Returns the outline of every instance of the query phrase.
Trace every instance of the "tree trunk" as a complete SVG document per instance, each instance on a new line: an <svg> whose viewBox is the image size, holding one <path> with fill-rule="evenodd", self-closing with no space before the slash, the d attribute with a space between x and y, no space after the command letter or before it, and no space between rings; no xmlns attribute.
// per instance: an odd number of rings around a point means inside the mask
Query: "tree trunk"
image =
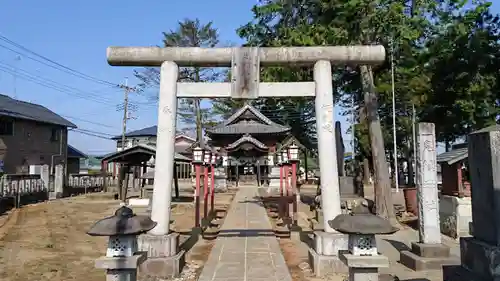
<svg viewBox="0 0 500 281"><path fill-rule="evenodd" d="M408 186L414 186L414 176L413 157L414 157L413 153L412 144L410 140L408 140L407 143L407 165L408 183L407 181Z"/></svg>
<svg viewBox="0 0 500 281"><path fill-rule="evenodd" d="M375 178L374 186L375 188L375 195L376 213L381 217L389 220L393 226L397 224L392 200L391 187L389 176L389 171L385 151L381 127L378 112L378 105L373 78L372 67L363 65L365 66L360 66L362 84L364 93L364 100L367 116L372 154Z"/></svg>
<svg viewBox="0 0 500 281"><path fill-rule="evenodd" d="M129 175L130 167L127 165L126 164L123 168L123 179L121 193L121 200L124 204L126 202L128 190L129 180Z"/></svg>
<svg viewBox="0 0 500 281"><path fill-rule="evenodd" d="M201 103L199 98L196 98L194 101L195 112L196 116L196 138L200 145L200 147L203 147L202 119L200 107L200 103Z"/></svg>
<svg viewBox="0 0 500 281"><path fill-rule="evenodd" d="M125 180L125 166L124 164L120 164L119 170L118 187L119 200L123 201L125 200L124 198Z"/></svg>
<svg viewBox="0 0 500 281"><path fill-rule="evenodd" d="M364 158L363 161L363 171L364 181L363 179L364 184L369 184L370 176L371 175L369 159L368 158Z"/></svg>

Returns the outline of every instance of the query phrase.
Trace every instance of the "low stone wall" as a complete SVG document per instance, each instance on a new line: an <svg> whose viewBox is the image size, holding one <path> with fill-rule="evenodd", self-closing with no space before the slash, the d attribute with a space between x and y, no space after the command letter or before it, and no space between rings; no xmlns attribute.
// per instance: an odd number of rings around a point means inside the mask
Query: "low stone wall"
<svg viewBox="0 0 500 281"><path fill-rule="evenodd" d="M49 195L55 193L55 181L54 176L49 175L43 180L41 175L11 174L5 174L0 179L0 214L5 212L17 206L21 206L34 203L41 202L51 199ZM99 175L71 175L68 184L63 188L62 197L74 196L87 193L100 192L103 190L103 177ZM108 184L112 181L111 176L108 180ZM59 198L57 195L53 198ZM62 181L59 183L62 185Z"/></svg>
<svg viewBox="0 0 500 281"><path fill-rule="evenodd" d="M0 200L0 214L4 213L4 212L8 211L16 206L16 202L21 206L35 203L42 202L48 200L48 193L45 191L38 191L40 192L35 192L27 194L19 194L19 196L13 196L1 197Z"/></svg>

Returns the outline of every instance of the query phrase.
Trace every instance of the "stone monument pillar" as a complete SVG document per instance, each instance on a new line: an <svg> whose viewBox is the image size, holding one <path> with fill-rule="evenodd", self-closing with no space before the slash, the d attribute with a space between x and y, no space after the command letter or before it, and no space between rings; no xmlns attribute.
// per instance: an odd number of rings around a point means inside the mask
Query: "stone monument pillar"
<svg viewBox="0 0 500 281"><path fill-rule="evenodd" d="M417 134L417 182L419 218L419 242L411 244L412 251L401 251L400 262L406 266L416 271L425 270L436 270L441 269L443 265L457 264L457 259L450 256L450 251L449 247L442 244L439 217L439 203L437 183L437 172L435 128L434 123L418 123Z"/></svg>
<svg viewBox="0 0 500 281"><path fill-rule="evenodd" d="M49 199L55 199L60 198L63 196L64 186L64 166L60 164L59 164L55 166L54 171L54 190L51 192L49 192Z"/></svg>
<svg viewBox="0 0 500 281"><path fill-rule="evenodd" d="M41 173L40 176L43 183L43 190L46 190L48 193L50 190L50 169L49 165L42 165L41 169Z"/></svg>
<svg viewBox="0 0 500 281"><path fill-rule="evenodd" d="M270 154L268 157L268 163L270 172L268 176L269 178L269 187L268 191L269 193L274 192L278 193L279 192L280 184L280 167L276 165L276 164L274 160L274 154Z"/></svg>
<svg viewBox="0 0 500 281"><path fill-rule="evenodd" d="M461 266L444 268L444 281L490 281L499 280L500 276L499 264L500 256L500 151L500 127L496 125L472 133L468 137L468 157L472 189L472 237L460 238Z"/></svg>
<svg viewBox="0 0 500 281"><path fill-rule="evenodd" d="M358 195L356 191L355 184L355 179L352 175L347 177L345 170L345 161L344 157L345 153L345 148L343 139L342 135L341 124L338 120L335 123L335 132L336 146L337 150L336 153L338 169L339 183L339 188L341 196L354 196Z"/></svg>
<svg viewBox="0 0 500 281"><path fill-rule="evenodd" d="M343 141L341 126L341 125L340 121L336 121L335 124L335 133L336 153L337 161L338 173L339 177L341 177L345 176L345 168L344 163L345 163L344 159L345 147Z"/></svg>
<svg viewBox="0 0 500 281"><path fill-rule="evenodd" d="M215 170L214 181L214 186L215 192L223 192L227 191L227 181L226 168L224 167L216 167Z"/></svg>
<svg viewBox="0 0 500 281"><path fill-rule="evenodd" d="M327 222L336 218L336 216L341 214L339 182L337 162L336 159L337 155L336 142L333 120L334 120L334 106L332 98L331 62L327 61L318 61L314 67L314 78L316 85L316 97L315 102L318 143L321 186L321 204L323 212L323 221L324 231L315 231L315 238L314 249L309 249L309 260L316 276L323 276L331 272L347 272L348 268L339 258L339 251L347 250L348 246L348 241L347 236L336 231Z"/></svg>

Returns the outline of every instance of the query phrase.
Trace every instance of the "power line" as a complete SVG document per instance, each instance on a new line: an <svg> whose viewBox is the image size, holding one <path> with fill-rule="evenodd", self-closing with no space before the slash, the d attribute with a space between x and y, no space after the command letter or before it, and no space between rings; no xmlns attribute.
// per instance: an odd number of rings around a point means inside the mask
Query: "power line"
<svg viewBox="0 0 500 281"><path fill-rule="evenodd" d="M118 84L101 79L91 76L64 65L46 57L23 46L11 40L4 36L0 35L0 40L1 40L18 48L33 55L51 63L51 64L46 63L39 60L28 57L29 58L51 67L86 80L94 82L111 86L115 86ZM0 46L11 51L15 52L19 54L19 52L12 49L1 44ZM54 67L56 66L61 68Z"/></svg>
<svg viewBox="0 0 500 281"><path fill-rule="evenodd" d="M101 123L100 123L93 121L88 120L77 117L66 115L64 115L60 114L61 116L72 119L79 121L104 127L111 128L115 128L115 127Z"/></svg>
<svg viewBox="0 0 500 281"><path fill-rule="evenodd" d="M69 131L81 134L95 137L108 140L111 140L111 138L102 136L97 134L89 133L85 131L83 131L76 129L74 129Z"/></svg>
<svg viewBox="0 0 500 281"><path fill-rule="evenodd" d="M112 137L116 136L116 134L112 134L96 131L90 130L88 129L76 128L71 130L76 130L83 131L83 132L95 134L103 136L108 136Z"/></svg>
<svg viewBox="0 0 500 281"><path fill-rule="evenodd" d="M51 83L65 87L84 93L88 95L92 95L92 96L101 98L102 92L96 91L83 91L77 88L63 84L54 80L40 76L40 75L32 73L26 70L22 69L20 69L16 66L14 66L5 62L0 61L0 64L4 65L4 68L10 67L10 71L14 71L14 76L17 76L17 71L19 70L25 74L23 75L27 75L42 80L47 81Z"/></svg>
<svg viewBox="0 0 500 281"><path fill-rule="evenodd" d="M60 92L66 94L79 98L88 100L100 103L106 103L111 105L112 101L93 94L84 92L75 88L59 83L49 79L45 79L32 74L15 72L11 69L1 66L0 67L0 71L2 71L13 75L17 75L17 77L37 84ZM89 97L93 97L92 99Z"/></svg>

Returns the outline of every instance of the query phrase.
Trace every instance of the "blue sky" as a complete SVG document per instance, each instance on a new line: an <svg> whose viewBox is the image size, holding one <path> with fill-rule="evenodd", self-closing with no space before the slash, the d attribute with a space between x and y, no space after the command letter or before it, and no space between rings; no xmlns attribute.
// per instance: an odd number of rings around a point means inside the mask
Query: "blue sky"
<svg viewBox="0 0 500 281"><path fill-rule="evenodd" d="M125 78L129 76L129 85L133 86L137 83L132 74L133 68L108 66L106 59L106 47L111 46L148 46L161 44L162 32L176 28L178 21L184 18L198 18L203 22L214 21L214 25L219 29L221 42L242 43L236 34L235 29L252 19L251 8L258 0L193 0L189 2L157 0L143 1L98 1L94 0L80 1L64 1L60 0L42 1L2 1L0 5L0 34L25 47L56 62L90 76L115 84L123 83ZM13 96L15 90L17 98L43 105L74 122L79 128L111 135L120 134L122 115L115 107L123 101L123 91L104 82L86 77L86 79L68 74L69 70L61 71L30 59L43 60L0 39L0 93ZM144 97L131 93L131 100L138 105L138 110L132 114L138 119L128 121L129 130L138 129L156 124L157 109ZM69 139L70 144L87 153L100 154L115 150L115 142L104 139L72 132ZM337 114L336 118L342 122L344 131L348 126L343 118ZM18 79L14 79L12 73L17 66ZM349 136L345 136L347 150L350 147L347 143ZM500 9L500 3L496 3L496 11ZM30 80L36 79L38 85ZM21 55L6 48L22 53Z"/></svg>

